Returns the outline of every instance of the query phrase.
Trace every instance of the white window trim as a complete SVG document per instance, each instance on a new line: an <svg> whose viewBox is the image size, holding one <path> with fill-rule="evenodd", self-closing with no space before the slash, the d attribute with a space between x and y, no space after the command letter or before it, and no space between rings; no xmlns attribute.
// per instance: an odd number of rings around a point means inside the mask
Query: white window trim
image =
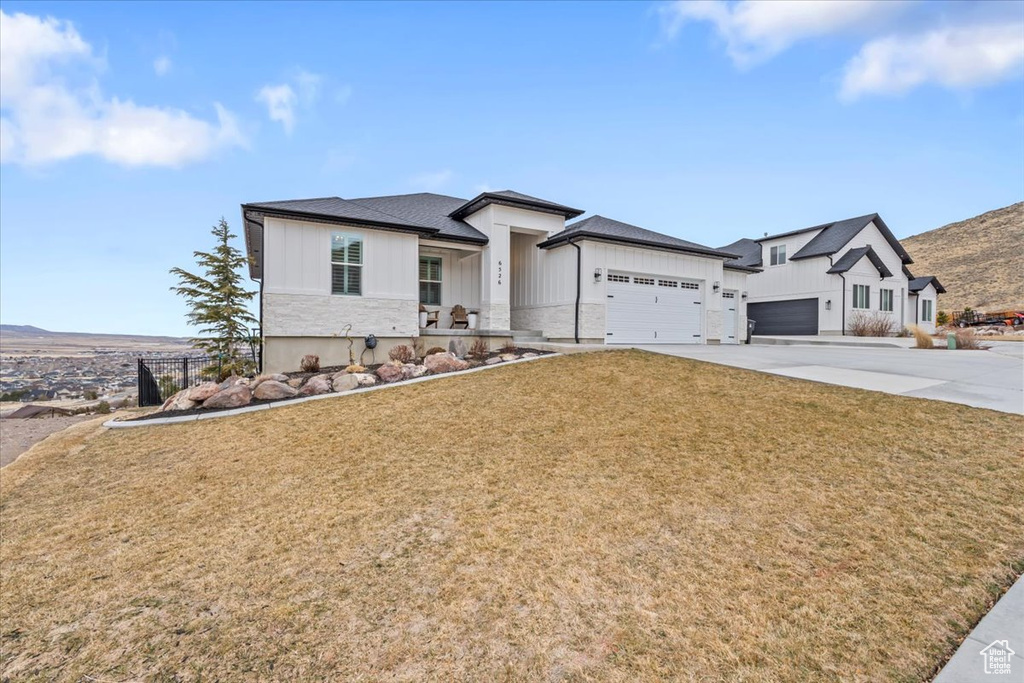
<svg viewBox="0 0 1024 683"><path fill-rule="evenodd" d="M331 292L332 296L363 296L364 285L365 281L364 262L364 258L366 242L363 234L341 231L332 231L330 236L331 242L330 256L331 276ZM348 268L358 267L360 276L359 281L359 293L341 292L335 292L333 285L333 265L347 266ZM360 258L359 262L353 261L349 261L335 260L335 253L333 247L334 241L336 236L342 236L346 241L346 248L349 239L358 240L360 244L359 254ZM348 255L348 249L346 249L346 259Z"/></svg>
<svg viewBox="0 0 1024 683"><path fill-rule="evenodd" d="M788 262L785 244L771 246L769 249L769 267L774 267L784 265ZM781 251L781 262L779 259L779 254Z"/></svg>
<svg viewBox="0 0 1024 683"><path fill-rule="evenodd" d="M871 306L870 301L870 285L856 284L852 284L852 308L858 310L870 310ZM863 300L864 306L858 305L860 303L857 293L858 295L859 287L865 291L864 302Z"/></svg>
<svg viewBox="0 0 1024 683"><path fill-rule="evenodd" d="M880 298L880 311L885 312L893 312L895 300L893 289L879 288ZM885 298L887 292L889 296L889 307L885 308Z"/></svg>
<svg viewBox="0 0 1024 683"><path fill-rule="evenodd" d="M432 259L438 261L438 273L439 277L437 280L427 279L419 279L419 284L428 283L434 283L438 285L438 303L426 303L421 300L419 303L425 306L443 306L443 282L444 260L442 256L429 254L420 254L419 259ZM429 276L429 267L428 274Z"/></svg>

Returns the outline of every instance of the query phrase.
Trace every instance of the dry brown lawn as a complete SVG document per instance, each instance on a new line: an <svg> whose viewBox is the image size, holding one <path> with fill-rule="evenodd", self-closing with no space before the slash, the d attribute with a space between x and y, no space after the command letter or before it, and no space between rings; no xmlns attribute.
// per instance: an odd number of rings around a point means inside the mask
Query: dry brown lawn
<svg viewBox="0 0 1024 683"><path fill-rule="evenodd" d="M1024 566L1024 418L950 404L835 387L634 351L558 357L479 373L220 420L90 434L90 428L53 438L2 471L1 669L5 680L443 680L925 681ZM952 430L975 435L969 447L950 445Z"/></svg>

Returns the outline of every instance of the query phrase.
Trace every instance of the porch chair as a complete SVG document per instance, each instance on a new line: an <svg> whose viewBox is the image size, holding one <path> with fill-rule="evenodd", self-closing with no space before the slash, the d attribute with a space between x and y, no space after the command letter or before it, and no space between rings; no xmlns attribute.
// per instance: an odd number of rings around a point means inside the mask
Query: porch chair
<svg viewBox="0 0 1024 683"><path fill-rule="evenodd" d="M438 327L439 317L439 311L429 311L423 304L419 304L419 313L426 313L426 323L424 327L428 328L432 325L436 328Z"/></svg>
<svg viewBox="0 0 1024 683"><path fill-rule="evenodd" d="M454 329L458 325L462 325L464 329L468 329L468 315L466 309L461 305L457 305L452 308L451 315L452 321L449 329Z"/></svg>

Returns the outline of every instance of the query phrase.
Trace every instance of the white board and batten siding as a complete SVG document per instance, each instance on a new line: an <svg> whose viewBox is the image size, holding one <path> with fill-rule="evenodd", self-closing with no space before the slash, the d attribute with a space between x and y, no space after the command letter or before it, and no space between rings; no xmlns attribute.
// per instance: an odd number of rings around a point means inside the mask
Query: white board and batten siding
<svg viewBox="0 0 1024 683"><path fill-rule="evenodd" d="M352 335L378 334L410 336L418 333L418 235L330 225L266 217L264 227L264 334L268 336L332 336L347 324L352 324ZM362 296L333 295L331 289L331 234L336 231L360 236L363 241Z"/></svg>

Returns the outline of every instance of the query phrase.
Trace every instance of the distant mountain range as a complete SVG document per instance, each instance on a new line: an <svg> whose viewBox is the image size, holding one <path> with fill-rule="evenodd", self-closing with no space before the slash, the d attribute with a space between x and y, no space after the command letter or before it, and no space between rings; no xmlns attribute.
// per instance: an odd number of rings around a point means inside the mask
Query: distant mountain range
<svg viewBox="0 0 1024 683"><path fill-rule="evenodd" d="M52 331L29 325L22 325L0 324L0 336L9 339L19 339L32 338L37 339L58 338L62 339L77 338L83 338L119 340L135 340L152 343L167 343L172 344L187 343L187 339L183 338L164 336L95 333L61 332Z"/></svg>
<svg viewBox="0 0 1024 683"><path fill-rule="evenodd" d="M1024 201L900 240L915 262L909 266L915 276L935 275L948 291L938 299L938 309L950 312L962 310L967 306L980 311L1024 310Z"/></svg>

